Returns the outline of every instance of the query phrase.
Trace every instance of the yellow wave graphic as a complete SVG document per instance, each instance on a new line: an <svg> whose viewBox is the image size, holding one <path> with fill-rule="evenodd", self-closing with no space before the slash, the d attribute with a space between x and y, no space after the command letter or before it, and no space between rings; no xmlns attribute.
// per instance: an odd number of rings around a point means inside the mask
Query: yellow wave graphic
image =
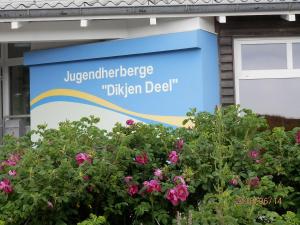
<svg viewBox="0 0 300 225"><path fill-rule="evenodd" d="M101 106L123 113L141 118L156 121L161 123L165 123L176 126L182 126L182 124L183 120L187 118L184 116L164 116L145 114L132 111L123 108L110 102L96 96L83 92L75 90L69 89L52 89L54 90L50 90L43 93L31 100L31 106L48 97L61 96L75 97L78 98L83 99Z"/></svg>

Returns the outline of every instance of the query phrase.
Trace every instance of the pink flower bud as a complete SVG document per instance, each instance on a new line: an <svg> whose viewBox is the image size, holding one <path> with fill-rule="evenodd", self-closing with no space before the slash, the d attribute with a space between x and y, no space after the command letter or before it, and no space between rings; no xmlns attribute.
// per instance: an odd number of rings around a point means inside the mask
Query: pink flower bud
<svg viewBox="0 0 300 225"><path fill-rule="evenodd" d="M92 164L92 159L90 155L86 153L78 153L75 158L78 165L80 165L84 163L85 162L89 162L87 163Z"/></svg>
<svg viewBox="0 0 300 225"><path fill-rule="evenodd" d="M135 162L139 164L143 165L147 164L149 160L148 159L147 153L143 153L141 154L136 156L135 158Z"/></svg>
<svg viewBox="0 0 300 225"><path fill-rule="evenodd" d="M8 194L13 192L13 188L9 179L3 179L0 183L0 190Z"/></svg>
<svg viewBox="0 0 300 225"><path fill-rule="evenodd" d="M180 151L181 150L182 150L184 144L184 140L183 139L179 139L177 140L175 146L176 144L176 149Z"/></svg>
<svg viewBox="0 0 300 225"><path fill-rule="evenodd" d="M176 164L178 162L179 158L179 157L176 151L171 151L171 153L170 153L168 158L169 160L172 164Z"/></svg>
<svg viewBox="0 0 300 225"><path fill-rule="evenodd" d="M238 180L234 178L233 180L232 178L229 182L229 184L233 186L237 186L238 184Z"/></svg>
<svg viewBox="0 0 300 225"><path fill-rule="evenodd" d="M260 152L256 150L252 150L248 152L248 157L252 159L256 159L260 156Z"/></svg>
<svg viewBox="0 0 300 225"><path fill-rule="evenodd" d="M128 183L132 181L133 177L131 176L126 176L124 179L125 182Z"/></svg>
<svg viewBox="0 0 300 225"><path fill-rule="evenodd" d="M128 119L126 122L127 125L130 126L134 124L134 121L132 119Z"/></svg>
<svg viewBox="0 0 300 225"><path fill-rule="evenodd" d="M260 182L260 179L258 177L254 177L250 179L248 183L249 183L250 186L254 188L258 186L259 186Z"/></svg>
<svg viewBox="0 0 300 225"><path fill-rule="evenodd" d="M155 176L161 180L163 179L163 175L162 170L158 169L155 169L154 173L154 177Z"/></svg>
<svg viewBox="0 0 300 225"><path fill-rule="evenodd" d="M8 174L11 176L16 176L17 174L16 170L9 170Z"/></svg>
<svg viewBox="0 0 300 225"><path fill-rule="evenodd" d="M132 185L129 185L127 191L130 196L133 196L137 194L138 192L138 186L134 184L130 184Z"/></svg>

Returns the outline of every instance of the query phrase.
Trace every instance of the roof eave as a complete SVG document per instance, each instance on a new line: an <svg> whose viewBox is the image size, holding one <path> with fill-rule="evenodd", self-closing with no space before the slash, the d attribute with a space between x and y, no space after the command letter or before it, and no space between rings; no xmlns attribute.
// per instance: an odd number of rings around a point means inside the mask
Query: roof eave
<svg viewBox="0 0 300 225"><path fill-rule="evenodd" d="M1 10L0 19L33 18L50 18L57 17L61 18L76 17L91 17L95 16L100 17L118 17L122 16L133 17L141 17L153 15L173 15L177 16L188 15L210 16L227 15L251 15L274 14L284 14L288 13L295 14L300 12L300 2L293 3L266 3L232 4L216 4L194 5L170 5L148 6L133 6L111 7L99 7L77 8L63 8L41 9L29 9L7 10Z"/></svg>

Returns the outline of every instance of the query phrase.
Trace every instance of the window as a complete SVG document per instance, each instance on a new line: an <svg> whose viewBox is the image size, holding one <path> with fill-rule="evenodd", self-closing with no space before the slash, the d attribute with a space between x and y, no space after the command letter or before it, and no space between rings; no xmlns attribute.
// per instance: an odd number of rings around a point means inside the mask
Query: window
<svg viewBox="0 0 300 225"><path fill-rule="evenodd" d="M29 82L29 72L28 67L23 65L23 56L25 52L30 50L30 43L0 43L1 49L1 54L0 65L3 77L2 81L2 85L0 85L1 99L1 109L2 129L1 133L5 133L9 130L13 123L10 123L10 120L19 120L21 125L25 126L25 130L28 130L30 125L30 115ZM1 135L0 133L0 141L1 139Z"/></svg>
<svg viewBox="0 0 300 225"><path fill-rule="evenodd" d="M266 70L283 69L287 69L287 48L286 44L278 43L273 43L275 44L270 43L270 44L241 44L242 66L242 70Z"/></svg>
<svg viewBox="0 0 300 225"><path fill-rule="evenodd" d="M235 70L239 75L240 78L248 79L265 78L277 78L300 77L300 38L289 38L272 38L265 38L263 39L239 39L235 40L234 48Z"/></svg>
<svg viewBox="0 0 300 225"><path fill-rule="evenodd" d="M10 114L13 115L25 115L30 113L29 98L29 71L27 67L23 66L12 66L8 68L10 69L9 70L10 98Z"/></svg>
<svg viewBox="0 0 300 225"><path fill-rule="evenodd" d="M300 118L300 103L298 99L300 95L300 38L254 38L249 39L236 39L234 42L234 59L235 81L235 91L236 103L241 105L242 108L249 108L260 114L283 116L289 118Z"/></svg>

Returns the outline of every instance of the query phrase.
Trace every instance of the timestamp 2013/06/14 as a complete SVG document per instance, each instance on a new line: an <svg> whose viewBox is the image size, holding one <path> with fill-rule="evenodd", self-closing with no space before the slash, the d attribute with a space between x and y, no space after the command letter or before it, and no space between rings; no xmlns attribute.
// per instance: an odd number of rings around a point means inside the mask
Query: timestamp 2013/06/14
<svg viewBox="0 0 300 225"><path fill-rule="evenodd" d="M277 205L281 205L282 203L282 197L275 197L277 198L271 197L238 197L235 199L235 203L239 205L272 205L270 204Z"/></svg>

